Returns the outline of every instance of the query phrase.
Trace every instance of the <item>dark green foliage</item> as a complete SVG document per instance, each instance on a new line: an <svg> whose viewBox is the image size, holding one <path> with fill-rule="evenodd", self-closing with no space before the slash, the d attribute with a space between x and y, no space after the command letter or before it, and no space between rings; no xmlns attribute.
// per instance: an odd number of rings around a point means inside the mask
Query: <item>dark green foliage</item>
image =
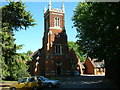
<svg viewBox="0 0 120 90"><path fill-rule="evenodd" d="M30 12L25 10L26 7L24 5L24 3L23 3L19 1L20 2L10 2L9 5L4 5L6 6L2 7L2 16L3 18L2 19L3 27L7 25L8 26L14 30L18 31L20 29L25 29L29 27L30 26L36 25L34 24L36 23L32 23L36 20L32 19L32 16Z"/></svg>
<svg viewBox="0 0 120 90"><path fill-rule="evenodd" d="M29 73L27 71L29 67L26 64L27 61L30 60L31 60L30 53L31 52L25 53L17 53L16 50L21 49L22 49L22 45L15 45L17 44L13 42L15 41L14 35L14 31L20 31L18 30L29 28L27 27L35 25L34 20L33 18L32 20L32 16L30 12L25 10L24 2L23 4L20 0L19 2L9 2L9 4L4 6L0 9L2 9L2 25L1 23L2 28L0 30L0 37L1 35L0 40L1 40L0 44L1 50L2 53L0 55L1 59L0 63L1 69L0 67L0 72L3 79L16 80L17 80L25 76L29 76Z"/></svg>
<svg viewBox="0 0 120 90"><path fill-rule="evenodd" d="M100 60L104 59L105 60L106 70L106 75L107 77L118 78L117 76L120 70L118 70L120 62L119 58L120 54L120 17L119 12L120 14L120 3L113 3L113 2L108 3L104 2L100 3L96 2L93 3L89 2L82 2L84 3L79 3L74 12L73 21L74 21L74 25L77 29L78 34L77 35L78 41L77 41L80 46L81 46L81 50L89 54L87 55L93 58L96 57Z"/></svg>
<svg viewBox="0 0 120 90"><path fill-rule="evenodd" d="M77 55L80 59L81 62L84 62L86 58L86 54L85 54L81 51L78 49L80 48L78 44L77 43L72 41L68 41L68 47L70 51L72 49L72 47L75 51Z"/></svg>

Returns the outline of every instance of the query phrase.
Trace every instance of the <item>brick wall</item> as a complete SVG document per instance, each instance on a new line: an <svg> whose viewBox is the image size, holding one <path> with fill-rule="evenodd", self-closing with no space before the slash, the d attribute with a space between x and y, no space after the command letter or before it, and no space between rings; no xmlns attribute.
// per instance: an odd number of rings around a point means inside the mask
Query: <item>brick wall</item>
<svg viewBox="0 0 120 90"><path fill-rule="evenodd" d="M86 74L94 74L94 65L92 63L90 58L86 58L85 64L84 62L86 68L85 71Z"/></svg>
<svg viewBox="0 0 120 90"><path fill-rule="evenodd" d="M68 48L67 39L67 35L65 30L64 15L63 11L62 10L52 9L52 11L47 10L44 14L44 33L43 42L43 46L41 50L43 52L38 56L40 57L38 66L36 66L36 62L35 57L33 60L31 64L30 63L31 67L31 74L40 75L56 75L60 74L61 75L70 75L72 70L75 70L77 70L78 66L78 59L74 51L69 51ZM61 52L61 54L59 55L55 54L55 48L56 44L60 44ZM60 26L56 27L55 24L55 18L59 18L60 21L59 22ZM74 64L76 67L73 69L72 69L72 65ZM37 70L35 73L35 68L37 68ZM74 63L70 63L72 62L70 61L74 61Z"/></svg>

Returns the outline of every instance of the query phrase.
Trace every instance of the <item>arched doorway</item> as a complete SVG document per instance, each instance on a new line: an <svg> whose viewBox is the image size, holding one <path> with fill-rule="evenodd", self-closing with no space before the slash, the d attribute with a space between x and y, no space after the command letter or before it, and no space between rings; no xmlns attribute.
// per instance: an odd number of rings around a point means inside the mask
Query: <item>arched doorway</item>
<svg viewBox="0 0 120 90"><path fill-rule="evenodd" d="M57 76L60 76L61 74L61 66L57 66Z"/></svg>
<svg viewBox="0 0 120 90"><path fill-rule="evenodd" d="M56 75L59 76L60 76L62 71L61 72L61 67L62 63L59 61L57 61L56 64Z"/></svg>

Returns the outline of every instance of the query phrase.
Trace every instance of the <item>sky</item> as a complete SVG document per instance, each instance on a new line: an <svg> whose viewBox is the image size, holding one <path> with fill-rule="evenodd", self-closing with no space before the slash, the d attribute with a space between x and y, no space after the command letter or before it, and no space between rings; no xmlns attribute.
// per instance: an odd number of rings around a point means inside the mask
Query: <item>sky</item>
<svg viewBox="0 0 120 90"><path fill-rule="evenodd" d="M42 40L44 33L44 7L46 6L48 10L48 2L24 2L26 7L26 10L31 12L32 16L33 14L33 19L35 19L35 23L38 24L33 27L29 27L27 30L23 30L16 32L15 31L15 36L14 36L16 39L15 43L18 45L19 45L23 44L23 48L20 50L16 52L23 53L25 53L30 50L31 51L33 52L41 48L42 48ZM65 8L65 27L68 38L68 41L74 41L74 43L77 39L76 38L77 33L75 27L73 28L72 29L73 23L72 19L71 21L73 14L73 10L75 10L75 9L78 4L78 2L64 2ZM52 8L57 8L61 9L62 3L63 2L52 2ZM6 5L6 3L2 2L2 6Z"/></svg>

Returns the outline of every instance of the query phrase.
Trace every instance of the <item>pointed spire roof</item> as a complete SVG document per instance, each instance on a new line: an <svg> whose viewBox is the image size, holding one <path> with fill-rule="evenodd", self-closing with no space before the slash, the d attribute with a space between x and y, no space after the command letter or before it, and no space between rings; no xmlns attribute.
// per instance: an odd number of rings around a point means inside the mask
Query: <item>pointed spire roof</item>
<svg viewBox="0 0 120 90"><path fill-rule="evenodd" d="M49 5L48 3L49 12L52 8L52 5L51 0L49 0Z"/></svg>
<svg viewBox="0 0 120 90"><path fill-rule="evenodd" d="M62 4L62 10L65 14L65 7L63 1Z"/></svg>
<svg viewBox="0 0 120 90"><path fill-rule="evenodd" d="M44 8L44 13L47 11L46 6Z"/></svg>
<svg viewBox="0 0 120 90"><path fill-rule="evenodd" d="M48 5L48 10L47 10L45 6L44 10L44 14L48 11L59 12L60 13L65 13L65 9L64 4L63 2L62 5L61 9L56 8L52 8L52 4L51 0L49 0Z"/></svg>

